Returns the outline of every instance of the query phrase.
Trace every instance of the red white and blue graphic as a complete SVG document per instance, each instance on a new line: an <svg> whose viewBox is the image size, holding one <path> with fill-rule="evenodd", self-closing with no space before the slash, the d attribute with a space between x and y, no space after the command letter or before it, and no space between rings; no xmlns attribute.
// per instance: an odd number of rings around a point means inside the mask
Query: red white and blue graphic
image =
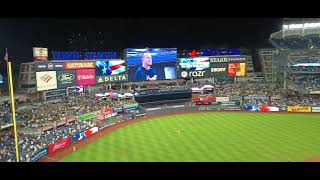
<svg viewBox="0 0 320 180"><path fill-rule="evenodd" d="M264 112L274 112L279 111L279 107L266 106L250 105L246 105L245 107L244 105L244 109L248 111Z"/></svg>
<svg viewBox="0 0 320 180"><path fill-rule="evenodd" d="M85 132L81 132L75 135L76 140L81 140L86 138L86 136Z"/></svg>
<svg viewBox="0 0 320 180"><path fill-rule="evenodd" d="M125 61L123 60L114 60L110 61L97 61L96 64L96 75L116 75L125 73L126 70L125 65Z"/></svg>

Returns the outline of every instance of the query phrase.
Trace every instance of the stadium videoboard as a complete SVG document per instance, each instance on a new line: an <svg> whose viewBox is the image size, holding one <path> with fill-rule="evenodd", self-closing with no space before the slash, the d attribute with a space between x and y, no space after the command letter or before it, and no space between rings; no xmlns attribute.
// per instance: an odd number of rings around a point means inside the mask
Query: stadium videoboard
<svg viewBox="0 0 320 180"><path fill-rule="evenodd" d="M193 58L182 58L178 59L179 75L179 77L184 78L196 78L209 77L210 75L210 69L209 71L210 66L209 57L195 57Z"/></svg>
<svg viewBox="0 0 320 180"><path fill-rule="evenodd" d="M210 67L211 76L214 77L229 77L242 76L246 76L246 70L247 72L246 63L246 57L244 56L219 56L215 57L210 57L209 62L210 60L211 69Z"/></svg>
<svg viewBox="0 0 320 180"><path fill-rule="evenodd" d="M128 69L129 81L145 81L164 80L168 79L172 80L177 79L176 75L176 71L177 49L175 48L161 48L139 49L134 49L130 48L126 50Z"/></svg>

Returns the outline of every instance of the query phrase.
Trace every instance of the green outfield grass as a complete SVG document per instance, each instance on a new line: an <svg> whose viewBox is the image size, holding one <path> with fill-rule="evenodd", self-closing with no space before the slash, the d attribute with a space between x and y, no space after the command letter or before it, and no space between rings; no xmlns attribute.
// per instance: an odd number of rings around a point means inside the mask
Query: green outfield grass
<svg viewBox="0 0 320 180"><path fill-rule="evenodd" d="M203 113L179 115L157 118L151 120L141 121L121 128L109 134L82 148L62 159L63 162L175 162L210 162L214 161L223 162L238 162L273 161L277 162L282 161L303 161L308 158L316 156L320 156L320 115L292 114L243 113L229 112L209 112Z"/></svg>

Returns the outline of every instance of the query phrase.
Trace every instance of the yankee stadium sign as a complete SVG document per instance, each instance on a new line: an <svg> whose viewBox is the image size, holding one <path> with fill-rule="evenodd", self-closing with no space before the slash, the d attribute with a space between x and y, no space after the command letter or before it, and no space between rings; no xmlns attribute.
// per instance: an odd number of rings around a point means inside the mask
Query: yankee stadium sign
<svg viewBox="0 0 320 180"><path fill-rule="evenodd" d="M115 52L60 52L52 51L52 59L55 60L87 60L104 59L117 59L117 53Z"/></svg>

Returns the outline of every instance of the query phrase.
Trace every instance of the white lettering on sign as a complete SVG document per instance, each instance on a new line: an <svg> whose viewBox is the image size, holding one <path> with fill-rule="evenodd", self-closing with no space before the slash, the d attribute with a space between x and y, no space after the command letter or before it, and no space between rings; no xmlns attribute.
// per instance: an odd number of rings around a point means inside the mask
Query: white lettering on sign
<svg viewBox="0 0 320 180"><path fill-rule="evenodd" d="M211 68L211 72L225 72L226 70L226 68Z"/></svg>
<svg viewBox="0 0 320 180"><path fill-rule="evenodd" d="M189 77L193 77L191 76L196 77L200 77L204 76L204 72L206 71L196 71L192 72L189 72Z"/></svg>

